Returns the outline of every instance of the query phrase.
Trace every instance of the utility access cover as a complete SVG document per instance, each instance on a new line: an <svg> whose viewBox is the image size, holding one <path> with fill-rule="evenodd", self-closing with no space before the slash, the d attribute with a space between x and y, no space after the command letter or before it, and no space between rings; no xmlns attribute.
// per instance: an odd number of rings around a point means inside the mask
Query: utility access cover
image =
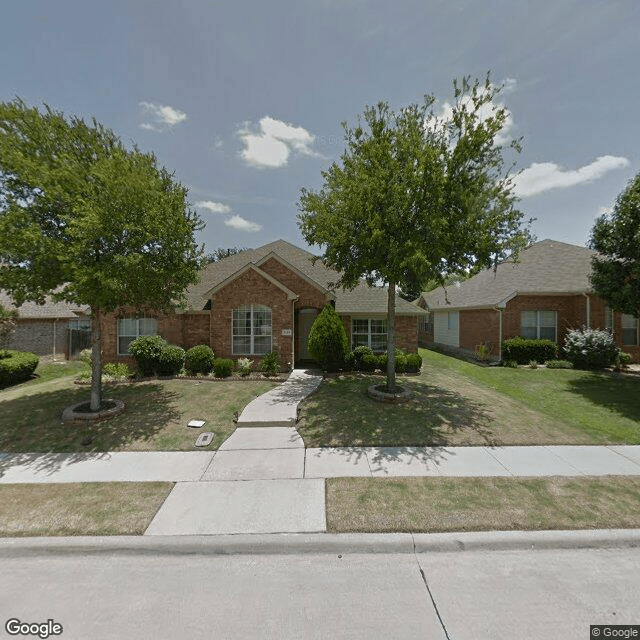
<svg viewBox="0 0 640 640"><path fill-rule="evenodd" d="M204 426L205 422L204 420L193 420L189 421L187 426L193 428L200 428Z"/></svg>
<svg viewBox="0 0 640 640"><path fill-rule="evenodd" d="M195 443L195 447L205 447L209 445L213 440L214 436L214 432L205 432L200 434Z"/></svg>

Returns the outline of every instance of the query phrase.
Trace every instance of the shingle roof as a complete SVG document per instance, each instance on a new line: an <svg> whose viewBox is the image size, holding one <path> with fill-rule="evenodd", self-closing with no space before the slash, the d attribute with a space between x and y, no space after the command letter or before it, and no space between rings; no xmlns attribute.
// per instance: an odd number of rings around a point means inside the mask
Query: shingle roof
<svg viewBox="0 0 640 640"><path fill-rule="evenodd" d="M200 273L200 282L187 290L188 307L192 309L202 309L207 302L205 295L213 288L237 272L249 263L256 263L269 254L275 253L322 288L334 290L333 284L338 280L340 274L328 268L319 259L314 263L312 254L283 240L278 240L258 248L246 250L206 266ZM336 312L341 313L386 313L387 305L387 289L382 287L369 287L362 282L352 291L335 290ZM422 315L422 310L397 296L396 309L397 315Z"/></svg>
<svg viewBox="0 0 640 640"><path fill-rule="evenodd" d="M33 302L26 302L17 308L19 314L19 318L30 319L69 319L76 318L78 314L89 313L89 308L74 304L63 302L54 302L47 296L44 305L40 305ZM0 304L9 309L14 308L12 298L4 291L0 291Z"/></svg>
<svg viewBox="0 0 640 640"><path fill-rule="evenodd" d="M580 293L590 291L591 258L597 253L587 248L546 239L532 245L520 253L518 263L508 260L498 265L497 270L488 269L459 284L447 287L446 292L441 288L421 295L430 310L445 309L491 307L496 306L517 294L536 293Z"/></svg>

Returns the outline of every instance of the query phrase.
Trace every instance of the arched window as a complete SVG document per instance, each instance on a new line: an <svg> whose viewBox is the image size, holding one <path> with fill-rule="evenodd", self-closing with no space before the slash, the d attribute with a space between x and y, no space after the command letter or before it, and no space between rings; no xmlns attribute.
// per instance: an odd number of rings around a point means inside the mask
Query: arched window
<svg viewBox="0 0 640 640"><path fill-rule="evenodd" d="M272 313L270 308L262 305L243 305L233 310L232 333L232 355L264 355L272 350Z"/></svg>

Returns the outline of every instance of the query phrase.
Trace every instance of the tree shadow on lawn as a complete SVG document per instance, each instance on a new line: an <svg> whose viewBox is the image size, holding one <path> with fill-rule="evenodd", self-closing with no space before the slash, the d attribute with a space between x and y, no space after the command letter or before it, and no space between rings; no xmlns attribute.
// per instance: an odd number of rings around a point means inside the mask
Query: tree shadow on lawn
<svg viewBox="0 0 640 640"><path fill-rule="evenodd" d="M394 404L379 403L366 396L367 387L371 384L382 382L380 377L364 376L339 379L327 379L319 390L302 405L300 431L307 446L338 446L353 447L366 446L411 447L465 445L499 446L501 442L497 438L491 428L492 417L485 406L458 393L405 378L398 378L398 384L411 390L415 395L409 402Z"/></svg>
<svg viewBox="0 0 640 640"><path fill-rule="evenodd" d="M568 387L570 391L581 395L594 405L598 405L633 421L640 422L640 378L616 374L592 372L590 375L573 378L568 381Z"/></svg>
<svg viewBox="0 0 640 640"><path fill-rule="evenodd" d="M119 450L133 442L149 440L171 423L182 418L175 405L178 395L159 384L145 384L103 388L103 396L117 398L125 402L126 408L124 413L106 420L85 424L66 424L62 422L62 413L65 407L89 398L89 387L44 392L2 401L0 417L0 453L0 477L9 468L18 464L32 465L35 471L54 471L60 468L64 461L71 462L103 457L105 452ZM75 455L67 456L54 455L68 452Z"/></svg>

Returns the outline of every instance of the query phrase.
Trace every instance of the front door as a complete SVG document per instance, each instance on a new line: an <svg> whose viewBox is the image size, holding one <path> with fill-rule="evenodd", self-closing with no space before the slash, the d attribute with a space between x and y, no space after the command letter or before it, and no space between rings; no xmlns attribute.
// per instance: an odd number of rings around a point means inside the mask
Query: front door
<svg viewBox="0 0 640 640"><path fill-rule="evenodd" d="M319 312L317 309L306 308L308 309L301 309L298 313L298 353L297 355L299 360L310 360L312 358L308 350L308 346L307 344L310 330Z"/></svg>

